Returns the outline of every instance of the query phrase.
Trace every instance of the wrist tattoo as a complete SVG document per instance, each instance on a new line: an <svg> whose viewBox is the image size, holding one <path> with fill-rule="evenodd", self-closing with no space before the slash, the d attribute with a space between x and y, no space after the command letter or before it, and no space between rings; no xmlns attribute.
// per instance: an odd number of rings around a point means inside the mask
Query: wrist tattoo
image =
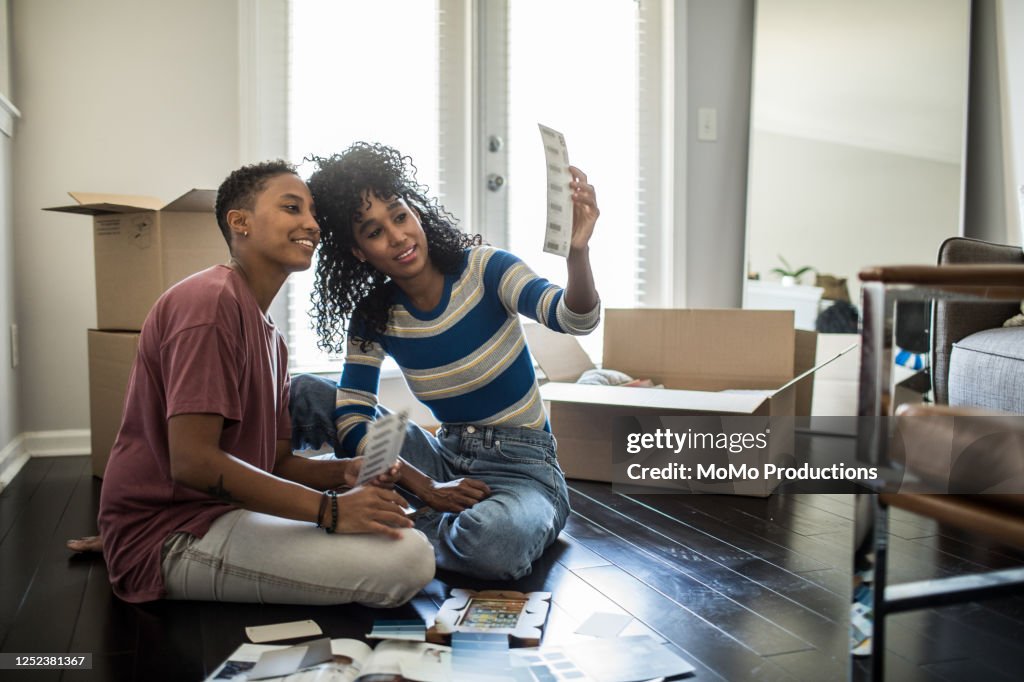
<svg viewBox="0 0 1024 682"><path fill-rule="evenodd" d="M232 504L238 504L239 500L235 499L227 489L223 485L223 475L220 475L217 485L208 487L208 493L213 497Z"/></svg>

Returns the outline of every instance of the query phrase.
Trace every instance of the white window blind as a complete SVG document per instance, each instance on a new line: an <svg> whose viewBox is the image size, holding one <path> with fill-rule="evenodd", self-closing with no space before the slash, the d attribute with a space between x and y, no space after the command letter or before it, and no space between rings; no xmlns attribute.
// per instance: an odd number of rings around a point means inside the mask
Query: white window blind
<svg viewBox="0 0 1024 682"><path fill-rule="evenodd" d="M590 256L604 305L611 307L633 307L642 296L637 201L638 169L637 131L638 127L637 3L630 0L546 0L542 2L510 2L508 65L509 103L509 248L545 277L564 284L566 276L565 259L542 252L546 205L546 175L537 123L541 122L565 133L571 163L583 169L595 185L601 214L590 247Z"/></svg>
<svg viewBox="0 0 1024 682"><path fill-rule="evenodd" d="M386 143L411 156L417 167L419 181L439 193L438 3L428 0L292 0L290 15L290 59L288 145L291 161L298 163L311 152L323 156L343 150L356 140ZM310 315L315 265L289 278L289 354L294 371L338 371L340 359L320 353ZM305 178L315 169L306 163L299 168Z"/></svg>
<svg viewBox="0 0 1024 682"><path fill-rule="evenodd" d="M659 106L663 88L660 3L628 0L511 0L508 4L508 246L540 274L560 284L566 281L565 260L542 251L546 204L546 180L537 125L538 121L565 133L571 163L581 168L596 187L601 215L590 243L590 258L604 307L637 307L658 300L657 289L648 287L650 276L660 277L659 251L650 251L648 236L662 229L661 215L654 207L661 197L660 186L660 149L666 145L652 125L651 105ZM601 357L602 330L579 340L595 359Z"/></svg>

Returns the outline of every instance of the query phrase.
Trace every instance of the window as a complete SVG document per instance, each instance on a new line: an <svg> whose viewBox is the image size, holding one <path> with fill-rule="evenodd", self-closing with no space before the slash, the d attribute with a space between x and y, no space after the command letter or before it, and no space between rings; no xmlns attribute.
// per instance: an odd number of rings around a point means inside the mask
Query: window
<svg viewBox="0 0 1024 682"><path fill-rule="evenodd" d="M599 279L603 301L607 306L632 307L637 303L643 282L638 276L637 222L636 217L637 158L636 135L637 126L636 3L631 1L549 0L542 2L513 2L509 3L508 98L509 179L508 186L508 247L541 274L559 283L565 279L565 259L542 252L546 204L545 167L542 160L538 121L565 133L571 162L585 171L596 185L601 215L591 245L591 261ZM566 27L577 26L571 42L565 39Z"/></svg>
<svg viewBox="0 0 1024 682"><path fill-rule="evenodd" d="M291 5L288 144L290 160L300 164L300 173L307 179L313 165L300 163L309 154L324 156L343 150L356 140L386 143L411 156L418 167L418 179L436 192L439 167L437 3L426 0L294 0ZM289 286L289 356L293 368L305 371L339 370L339 361L318 350L309 310L315 268L291 276Z"/></svg>
<svg viewBox="0 0 1024 682"><path fill-rule="evenodd" d="M662 217L671 215L671 194L659 191L670 168L665 108L671 100L669 28L662 13L671 11L671 3L629 0L377 0L291 0L288 146L294 162L310 153L330 154L359 139L389 143L413 157L421 180L459 218L461 227L519 255L543 276L564 285L565 260L542 252L544 217L544 167L537 122L565 132L572 162L586 171L597 187L601 216L591 247L591 258L604 306L667 305L660 282L671 281L658 255L671 233ZM337 360L320 355L308 316L312 270L291 277L289 291L289 342L293 368L308 371L338 368ZM487 189L487 177L500 174L505 183L497 192ZM599 354L600 332L588 338L591 354Z"/></svg>

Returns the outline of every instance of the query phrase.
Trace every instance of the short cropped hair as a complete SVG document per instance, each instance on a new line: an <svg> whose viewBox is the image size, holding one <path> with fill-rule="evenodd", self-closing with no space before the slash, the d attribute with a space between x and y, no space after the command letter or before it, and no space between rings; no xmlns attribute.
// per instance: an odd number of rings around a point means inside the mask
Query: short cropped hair
<svg viewBox="0 0 1024 682"><path fill-rule="evenodd" d="M231 245L231 234L226 216L229 211L237 209L253 209L258 194L263 191L269 178L284 174L297 174L296 166L280 159L244 166L230 173L220 186L218 190L215 207L215 213L218 225L230 249Z"/></svg>

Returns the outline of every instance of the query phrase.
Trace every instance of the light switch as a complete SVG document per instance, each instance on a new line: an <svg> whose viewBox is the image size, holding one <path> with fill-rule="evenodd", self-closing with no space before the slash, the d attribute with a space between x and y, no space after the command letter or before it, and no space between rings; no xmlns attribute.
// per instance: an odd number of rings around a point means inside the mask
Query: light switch
<svg viewBox="0 0 1024 682"><path fill-rule="evenodd" d="M712 142L717 141L717 110L714 108L698 108L698 141L705 141Z"/></svg>

